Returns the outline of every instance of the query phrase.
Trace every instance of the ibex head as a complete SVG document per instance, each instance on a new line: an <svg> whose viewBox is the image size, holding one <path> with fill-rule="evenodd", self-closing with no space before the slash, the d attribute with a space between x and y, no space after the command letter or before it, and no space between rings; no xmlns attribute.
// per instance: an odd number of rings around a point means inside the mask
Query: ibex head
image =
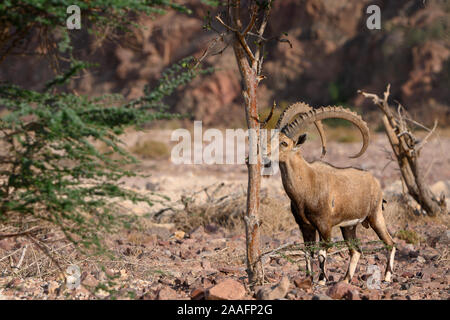
<svg viewBox="0 0 450 320"><path fill-rule="evenodd" d="M305 142L306 138L305 132L309 124L314 123L319 133L322 144L322 157L326 152L326 140L321 120L332 118L338 118L348 120L358 127L362 135L363 141L363 145L360 151L355 155L350 158L356 158L361 156L367 149L369 140L369 130L366 123L362 120L360 116L348 109L341 107L330 106L313 109L308 105L304 103L296 103L288 107L281 115L276 125L276 129L280 130L278 145L268 146L267 159L264 159L265 166L271 166L272 155L278 151L279 162L285 161L288 154L293 151L299 152L299 146ZM276 148L279 150L273 150L270 148Z"/></svg>

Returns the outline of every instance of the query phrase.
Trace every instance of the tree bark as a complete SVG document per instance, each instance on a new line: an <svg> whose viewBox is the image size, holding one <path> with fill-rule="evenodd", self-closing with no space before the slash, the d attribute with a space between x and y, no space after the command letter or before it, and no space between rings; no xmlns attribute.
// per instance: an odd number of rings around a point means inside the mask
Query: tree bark
<svg viewBox="0 0 450 320"><path fill-rule="evenodd" d="M446 213L446 204L444 198L438 199L432 192L429 187L424 181L423 176L419 168L419 156L420 150L423 144L417 146L417 140L404 121L400 111L402 106L399 106L398 119L395 118L393 113L390 108L388 101L390 86L388 86L384 94L384 99L379 98L376 94L371 94L360 91L366 98L371 98L373 101L381 110L384 113L382 119L387 136L399 166L401 174L406 185L409 193L429 216L435 216L439 213ZM424 142L427 142L425 137Z"/></svg>
<svg viewBox="0 0 450 320"><path fill-rule="evenodd" d="M249 155L248 170L248 180L247 203L246 213L244 218L246 230L247 260L247 271L250 285L261 284L263 280L263 269L261 259L259 209L260 201L261 175L260 140L260 125L257 120L258 119L257 92L258 81L257 72L257 64L250 65L246 57L239 38L236 34L234 41L233 47L238 65L242 78L243 94L245 102L245 108L246 120L249 131L253 130L254 134L249 133L249 144L257 147L252 148L256 162L250 161L251 155Z"/></svg>

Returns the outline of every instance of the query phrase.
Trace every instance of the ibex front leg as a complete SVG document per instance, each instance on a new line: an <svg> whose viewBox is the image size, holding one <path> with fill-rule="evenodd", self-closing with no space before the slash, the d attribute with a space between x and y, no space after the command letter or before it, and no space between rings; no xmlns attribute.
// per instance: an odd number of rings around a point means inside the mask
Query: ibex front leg
<svg viewBox="0 0 450 320"><path fill-rule="evenodd" d="M310 224L305 223L301 216L300 212L294 202L291 202L291 210L303 236L303 240L305 248L304 250L305 256L305 267L307 276L310 276L312 281L313 275L313 271L312 267L311 260L314 254L314 249L316 241L316 231L315 227Z"/></svg>
<svg viewBox="0 0 450 320"><path fill-rule="evenodd" d="M314 253L314 248L316 244L316 232L315 228L310 225L302 224L301 223L300 227L303 237L305 248L305 264L307 275L311 277L311 281L313 277L313 273L311 261L313 257Z"/></svg>
<svg viewBox="0 0 450 320"><path fill-rule="evenodd" d="M327 251L329 247L331 238L331 230L322 231L322 233L319 229L319 232L321 240L320 249L318 255L318 256L320 271L318 282L321 285L325 285L328 280L328 278L326 274L326 265Z"/></svg>

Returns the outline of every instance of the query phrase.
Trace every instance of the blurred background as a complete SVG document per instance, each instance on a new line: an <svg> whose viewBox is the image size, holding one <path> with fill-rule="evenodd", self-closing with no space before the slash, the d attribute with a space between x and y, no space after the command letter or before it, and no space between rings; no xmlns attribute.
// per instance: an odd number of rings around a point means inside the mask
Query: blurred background
<svg viewBox="0 0 450 320"><path fill-rule="evenodd" d="M450 125L450 21L450 2L443 0L364 1L360 0L284 0L275 2L270 22L266 34L271 37L285 33L292 44L292 49L287 43L274 41L268 44L263 73L268 77L260 85L260 109L264 110L272 106L274 100L283 107L300 99L315 107L331 104L340 104L356 109L376 128L380 117L374 105L357 94L358 89L381 94L390 82L391 97L401 103L415 119L429 125L437 118L441 127ZM120 93L131 99L142 95L145 84L155 82L165 68L187 56L199 57L216 35L211 31L203 31L204 19L210 9L213 18L218 10L199 0L184 1L184 5L193 11L189 14L171 11L164 15L136 17L136 21L144 26L123 37L116 37L100 46L97 38L82 29L70 32L74 39L74 55L81 60L99 63L96 68L86 70L68 87L78 93L96 96L106 93ZM239 73L233 51L230 47L222 53L206 57L203 65L215 67L215 72L201 76L179 91L168 102L172 111L191 114L190 119L203 120L204 125L224 127L244 127L245 123ZM51 52L41 52L23 60L23 56L8 56L0 68L0 78L33 89L40 89L45 82L54 77L54 64L50 62ZM365 25L369 15L365 11L369 4L377 4L381 9L381 30L369 30ZM225 45L220 42L210 53L219 52ZM172 120L170 126L180 126Z"/></svg>
<svg viewBox="0 0 450 320"><path fill-rule="evenodd" d="M218 34L204 27L209 15L215 28L221 29L214 17L221 13L216 0L24 0L0 2L0 299L204 299L207 289L231 279L239 288L246 279L246 236L243 216L247 205L248 168L245 164L227 165L178 165L170 161L175 142L170 138L176 128L193 128L193 120L203 120L203 126L222 129L246 127L240 76L229 35L210 48L198 71L186 57L201 58ZM258 96L260 116L265 118L275 100L278 106L270 126L276 121L281 110L293 102L303 101L314 107L338 104L359 112L372 130L367 153L356 159L348 159L362 147L359 131L344 121L326 120L327 155L322 159L338 167L354 167L370 171L381 183L386 201L384 217L398 248L394 283L376 292L367 290L368 266L385 268L387 261L375 242L379 239L371 229L357 228L364 249L352 292L360 292L362 299L449 299L448 246L450 239L449 214L429 216L409 194L381 120L383 113L369 100L358 94L358 89L381 96L391 83L390 105L396 116L398 103L406 109L412 133L396 128L398 136L409 136L412 147L401 154L415 159L425 185L450 208L450 0L276 0L264 35L268 37L282 36L290 42L271 41L267 44ZM268 286L288 276L292 284L279 298L298 299L322 299L328 289L303 280L303 255L294 250L302 239L279 173L261 181L261 251L269 253L263 261ZM330 279L338 280L345 274L346 250L337 248L329 255ZM307 161L321 159L320 140L313 129L301 151ZM79 266L82 286L70 291L65 287L63 269L70 265ZM66 29L67 7L75 3L81 7L81 30ZM369 30L366 23L371 14L365 13L369 5L378 5L381 11L381 29ZM331 239L336 243L343 239L336 227ZM254 298L243 290L235 299ZM246 146L245 140L235 144L232 148ZM437 118L439 128L430 129ZM232 287L226 293L240 291Z"/></svg>

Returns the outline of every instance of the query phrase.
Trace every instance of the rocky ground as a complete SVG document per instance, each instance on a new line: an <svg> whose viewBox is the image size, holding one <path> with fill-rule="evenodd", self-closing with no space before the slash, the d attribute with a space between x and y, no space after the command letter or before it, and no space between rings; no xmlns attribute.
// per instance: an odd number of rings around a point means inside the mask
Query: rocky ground
<svg viewBox="0 0 450 320"><path fill-rule="evenodd" d="M268 42L263 73L267 78L259 84L259 106L271 107L274 100L278 103L291 103L301 99L316 107L323 105L343 103L368 113L377 109L357 93L358 89L379 94L385 90L387 83L391 84L392 103L397 100L404 105L414 118L431 126L436 118L441 124L449 125L450 41L448 30L450 25L450 8L448 1L434 0L421 1L413 0L394 1L380 0L376 2L382 12L382 29L370 30L365 26L369 16L366 12L367 7L375 3L371 0L284 0L275 2L266 34L268 38L286 33L292 47L285 42ZM108 93L121 93L130 98L139 98L148 82L152 86L167 67L188 56L200 57L217 34L212 31L207 32L202 29L209 9L213 18L218 12L200 0L180 1L192 10L192 14L170 12L161 16L140 18L139 22L143 27L120 39L108 42L99 49L97 40L83 30L73 35L78 60L99 64L92 72L85 72L71 88L80 94L96 96ZM243 125L244 114L239 75L232 48L228 46L220 55L211 55L204 60L204 66L217 68L214 73L200 76L193 83L178 91L169 104L172 110L183 114L187 113L209 125ZM45 55L37 54L24 58L14 55L8 57L0 70L0 78L31 89L42 89L42 84L54 78L54 71ZM227 40L214 46L210 53L217 53L227 45ZM373 120L379 122L379 117L376 111ZM215 21L215 29L222 27ZM33 35L33 42L39 38Z"/></svg>
<svg viewBox="0 0 450 320"><path fill-rule="evenodd" d="M289 212L288 200L282 189L279 175L263 180L262 221L262 250L265 254L263 259L266 283L252 292L247 286L245 267L245 234L241 218L245 205L246 167L242 166L175 166L164 160L145 160L141 166L151 177L126 181L129 186L142 192L156 192L170 196L170 200L151 207L123 203L123 210L133 212L142 217L141 229L125 230L107 237L108 247L116 254L112 260L101 257L86 257L76 251L55 232L40 237L57 260L52 262L23 238L9 238L0 240L0 299L101 299L105 298L136 299L298 299L450 299L450 275L448 259L450 232L448 216L433 219L417 215L412 208L407 208L401 195L402 189L395 162L385 168L387 143L383 136L376 135L366 154L354 163L372 171L382 182L388 202L385 215L389 230L394 237L398 249L395 262L395 274L391 283L380 282L377 288L375 265L383 273L386 263L386 252L380 243L371 243L377 238L373 231L358 226L358 233L364 251L351 284L344 284L338 281L344 276L348 262L348 254L345 247L337 245L330 249L327 262L329 284L321 286L307 278L304 269L301 234ZM425 167L432 164L427 177L435 191L446 192L449 199L450 162L447 154L441 158L441 153L450 148L450 139L444 138L439 141L432 139L423 152ZM337 165L348 164L347 154L353 154L359 147L359 143L338 144L331 142L327 160ZM81 285L75 289L68 288L58 273L57 261L65 271L69 265L79 266ZM311 159L319 154L318 141L312 140L304 149ZM342 238L336 229L332 239L338 243ZM314 271L319 269L315 260Z"/></svg>

